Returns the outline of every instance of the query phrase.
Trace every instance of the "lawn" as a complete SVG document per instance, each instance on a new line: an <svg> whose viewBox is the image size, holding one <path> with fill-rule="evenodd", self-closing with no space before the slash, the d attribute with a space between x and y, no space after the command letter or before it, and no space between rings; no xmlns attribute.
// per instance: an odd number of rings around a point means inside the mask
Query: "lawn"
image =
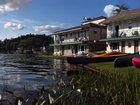
<svg viewBox="0 0 140 105"><path fill-rule="evenodd" d="M88 66L95 68L95 69L100 71L103 72L108 72L113 73L124 74L125 75L131 72L133 72L135 74L140 74L140 69L136 68L132 66L126 67L116 67L115 69L113 62L103 62L101 63L97 63L89 64Z"/></svg>
<svg viewBox="0 0 140 105"><path fill-rule="evenodd" d="M107 62L109 63L97 63L91 64L89 65L98 70L99 70L103 73L107 74L105 75L99 75L95 73L89 72L87 72L87 69L81 69L80 73L76 75L72 75L70 81L66 81L61 79L55 87L50 87L49 90L45 90L50 93L49 94L48 98L44 97L44 100L41 95L38 102L40 102L40 98L41 100L42 98L41 103L45 103L44 105L140 105L140 78L139 80L140 74L140 70L137 69L133 67L118 68L114 68L112 62ZM139 75L133 75L133 73L137 74ZM121 75L123 74L129 74L127 75ZM35 104L37 105L41 105L43 104Z"/></svg>
<svg viewBox="0 0 140 105"><path fill-rule="evenodd" d="M89 72L88 73L86 68L84 69L82 68L79 73L74 75L70 76L70 80L66 81L61 78L55 86L51 86L46 88L44 87L42 88L35 105L140 105L140 78L139 80L140 74L140 69L135 69L137 68L132 67L114 68L113 63L114 62L106 62L104 63L97 63L89 64L89 66L95 68L95 69L100 71L101 75L95 73ZM46 97L45 93L46 94L48 95ZM102 73L104 74L106 75L102 75Z"/></svg>

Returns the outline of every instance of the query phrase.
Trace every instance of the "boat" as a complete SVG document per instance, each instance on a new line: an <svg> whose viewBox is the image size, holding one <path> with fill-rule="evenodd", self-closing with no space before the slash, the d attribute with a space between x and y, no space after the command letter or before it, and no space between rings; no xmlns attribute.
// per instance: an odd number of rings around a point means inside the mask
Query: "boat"
<svg viewBox="0 0 140 105"><path fill-rule="evenodd" d="M88 57L84 56L78 56L76 57L67 57L67 62L70 64L88 64L93 62L93 59L92 58L87 56Z"/></svg>
<svg viewBox="0 0 140 105"><path fill-rule="evenodd" d="M133 59L132 57L132 62L133 66L137 67L135 68L140 68L140 57L134 57Z"/></svg>
<svg viewBox="0 0 140 105"><path fill-rule="evenodd" d="M125 53L113 51L114 52L110 52L98 55L93 56L93 63L107 62L112 62L117 58L123 56L130 55L127 53Z"/></svg>
<svg viewBox="0 0 140 105"><path fill-rule="evenodd" d="M127 53L115 52L116 51L112 52L111 52L103 54L92 56L93 57L87 56L73 56L67 57L67 62L70 64L84 64L95 63L106 62L110 62L114 61L117 57L128 55Z"/></svg>
<svg viewBox="0 0 140 105"><path fill-rule="evenodd" d="M92 58L93 62L94 63L107 62L112 62L117 58L122 56L126 56L124 55L110 55L112 56L100 57L94 57Z"/></svg>
<svg viewBox="0 0 140 105"><path fill-rule="evenodd" d="M119 52L115 51L110 52L101 54L94 55L96 56L93 57L107 57L111 56L124 55L128 55L128 53Z"/></svg>
<svg viewBox="0 0 140 105"><path fill-rule="evenodd" d="M114 61L114 67L124 67L133 66L132 62L132 58L136 57L140 57L140 55L138 54L131 54L129 55L128 55L116 58Z"/></svg>

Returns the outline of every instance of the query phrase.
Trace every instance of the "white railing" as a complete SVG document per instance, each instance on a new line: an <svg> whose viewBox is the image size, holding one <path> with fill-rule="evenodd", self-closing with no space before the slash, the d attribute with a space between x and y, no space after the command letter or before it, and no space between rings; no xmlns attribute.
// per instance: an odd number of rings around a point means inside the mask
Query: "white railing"
<svg viewBox="0 0 140 105"><path fill-rule="evenodd" d="M63 43L67 43L74 42L78 41L76 42L80 41L78 42L84 41L88 41L90 39L87 37L79 37L81 38L77 38L65 39L62 41L58 39L56 40L55 41L56 44Z"/></svg>
<svg viewBox="0 0 140 105"><path fill-rule="evenodd" d="M65 40L61 42L63 43L75 42L73 41L75 41L73 37L72 39L63 39Z"/></svg>

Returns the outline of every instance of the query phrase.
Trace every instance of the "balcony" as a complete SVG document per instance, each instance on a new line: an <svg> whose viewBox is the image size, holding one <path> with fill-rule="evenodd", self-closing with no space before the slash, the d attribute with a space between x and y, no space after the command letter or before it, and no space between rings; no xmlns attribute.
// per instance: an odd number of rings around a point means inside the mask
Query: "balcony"
<svg viewBox="0 0 140 105"><path fill-rule="evenodd" d="M75 39L73 38L71 39L65 39L61 42L64 43L75 42Z"/></svg>
<svg viewBox="0 0 140 105"><path fill-rule="evenodd" d="M82 44L82 42L76 41L75 42L71 42L63 43L51 44L49 45L52 46L58 46L71 45Z"/></svg>
<svg viewBox="0 0 140 105"><path fill-rule="evenodd" d="M103 39L99 41L114 41L127 40L136 40L140 39L140 35L139 35L138 31L134 31L131 33L132 34L128 36L126 33L122 32L122 33L118 35L114 34L108 35L110 36L106 38L108 39Z"/></svg>
<svg viewBox="0 0 140 105"><path fill-rule="evenodd" d="M139 36L139 32L137 31L135 31L131 33L133 34L131 35L135 36Z"/></svg>
<svg viewBox="0 0 140 105"><path fill-rule="evenodd" d="M87 38L89 37L82 37L78 38L74 38L68 39L64 39L61 41L59 41L61 44L68 43L81 42L90 40Z"/></svg>
<svg viewBox="0 0 140 105"><path fill-rule="evenodd" d="M106 38L121 38L122 37L123 38L127 36L126 33L122 32L120 34L116 34L116 33L111 34Z"/></svg>
<svg viewBox="0 0 140 105"><path fill-rule="evenodd" d="M89 40L88 37L82 37L78 38L74 38L61 40L57 40L56 39L55 44L51 44L50 46L55 46L68 45L72 45L81 44L85 41L88 41Z"/></svg>

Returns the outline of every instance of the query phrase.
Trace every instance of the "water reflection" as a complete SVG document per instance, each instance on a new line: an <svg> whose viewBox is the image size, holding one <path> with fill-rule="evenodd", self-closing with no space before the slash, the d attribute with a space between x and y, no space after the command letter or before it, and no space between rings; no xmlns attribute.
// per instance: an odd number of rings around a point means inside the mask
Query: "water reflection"
<svg viewBox="0 0 140 105"><path fill-rule="evenodd" d="M27 105L31 105L32 102L38 94L36 90L37 89L40 87L45 86L52 85L58 82L61 78L64 80L66 80L70 78L66 75L68 75L68 71L71 70L76 70L78 69L77 66L73 65L69 65L65 60L55 59L46 59L48 60L39 59L34 55L13 55L7 54L9 55L4 54L0 54L0 105L12 105L6 102L15 103L16 99L15 96L17 97L21 97L25 99L27 99L29 98L30 100ZM76 72L72 72L72 74L74 73ZM3 99L4 101L4 102L2 101Z"/></svg>
<svg viewBox="0 0 140 105"><path fill-rule="evenodd" d="M67 77L66 72L70 69L75 69L71 67L70 67L65 60L53 59L49 59L45 60L39 59L35 56L33 55L11 55L1 54L0 57L0 83L1 87L7 88L10 89L24 88L34 90L32 89L37 89L38 86L46 86L50 84L55 83L59 79L57 78L62 78Z"/></svg>

